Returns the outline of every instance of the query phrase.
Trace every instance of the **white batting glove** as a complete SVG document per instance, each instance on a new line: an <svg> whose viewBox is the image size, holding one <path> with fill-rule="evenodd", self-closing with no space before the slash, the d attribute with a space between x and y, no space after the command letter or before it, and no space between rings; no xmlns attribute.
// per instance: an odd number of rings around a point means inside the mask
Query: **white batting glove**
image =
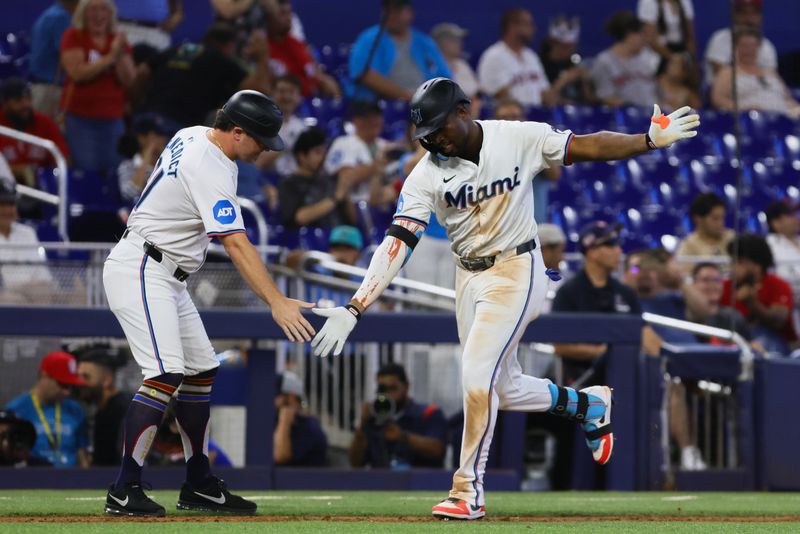
<svg viewBox="0 0 800 534"><path fill-rule="evenodd" d="M648 134L648 143L651 148L664 148L669 146L679 140L693 137L697 135L696 129L700 124L699 115L695 113L690 115L686 115L692 110L689 106L686 106L674 111L668 115L664 115L657 104L654 104L654 111Z"/></svg>
<svg viewBox="0 0 800 534"><path fill-rule="evenodd" d="M354 328L357 322L356 316L350 311L344 307L337 307L333 308L315 308L311 310L314 314L328 318L323 326L311 342L311 345L314 349L314 355L324 357L328 356L333 349L335 357L340 355L344 345L350 333Z"/></svg>

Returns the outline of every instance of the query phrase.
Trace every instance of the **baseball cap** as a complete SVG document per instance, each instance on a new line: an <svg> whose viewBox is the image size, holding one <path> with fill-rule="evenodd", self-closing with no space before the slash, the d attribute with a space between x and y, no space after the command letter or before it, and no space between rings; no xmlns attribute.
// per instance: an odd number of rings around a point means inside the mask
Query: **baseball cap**
<svg viewBox="0 0 800 534"><path fill-rule="evenodd" d="M785 215L790 215L795 213L800 210L800 206L791 204L785 201L775 201L766 208L765 212L768 224L775 219L777 219Z"/></svg>
<svg viewBox="0 0 800 534"><path fill-rule="evenodd" d="M17 199L16 184L13 178L0 177L0 203L7 204L16 203Z"/></svg>
<svg viewBox="0 0 800 534"><path fill-rule="evenodd" d="M301 398L303 397L304 392L303 383L297 374L291 371L285 371L278 376L278 393L285 394L293 394Z"/></svg>
<svg viewBox="0 0 800 534"><path fill-rule="evenodd" d="M468 31L454 23L448 23L446 22L438 24L432 28L431 33L432 38L436 40L444 38L464 38L468 33Z"/></svg>
<svg viewBox="0 0 800 534"><path fill-rule="evenodd" d="M342 225L334 228L331 233L329 239L329 246L341 245L350 246L360 251L363 249L363 239L359 230L352 226Z"/></svg>
<svg viewBox="0 0 800 534"><path fill-rule="evenodd" d="M68 385L85 385L85 382L80 377L77 372L77 361L73 355L65 352L51 352L44 357L40 364L40 372L49 376L61 384Z"/></svg>
<svg viewBox="0 0 800 534"><path fill-rule="evenodd" d="M0 101L4 102L10 100L18 99L27 94L30 94L30 87L28 82L18 77L11 77L4 82L0 91Z"/></svg>
<svg viewBox="0 0 800 534"><path fill-rule="evenodd" d="M622 226L618 224L613 226L604 221L595 221L583 227L579 235L579 241L578 245L581 253L585 254L587 250L602 245L610 245L619 243L619 232Z"/></svg>
<svg viewBox="0 0 800 534"><path fill-rule="evenodd" d="M538 225L538 235L541 246L566 244L566 236L560 227L556 225L548 223Z"/></svg>

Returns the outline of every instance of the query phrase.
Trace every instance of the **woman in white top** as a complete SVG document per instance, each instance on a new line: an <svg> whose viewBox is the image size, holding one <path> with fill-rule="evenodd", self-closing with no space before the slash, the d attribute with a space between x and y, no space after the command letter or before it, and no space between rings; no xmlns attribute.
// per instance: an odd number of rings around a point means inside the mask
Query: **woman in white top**
<svg viewBox="0 0 800 534"><path fill-rule="evenodd" d="M672 53L686 51L696 58L696 43L694 25L694 11L692 0L638 0L637 9L637 16L644 25L645 36L651 48L665 59Z"/></svg>
<svg viewBox="0 0 800 534"><path fill-rule="evenodd" d="M794 99L781 78L774 70L761 67L758 63L758 52L761 41L761 35L757 30L750 28L742 28L735 33L736 50L736 84L739 110L751 110L772 111L784 113L794 118L800 118L800 103ZM715 76L711 97L714 107L726 111L733 111L732 80L732 68L724 65Z"/></svg>

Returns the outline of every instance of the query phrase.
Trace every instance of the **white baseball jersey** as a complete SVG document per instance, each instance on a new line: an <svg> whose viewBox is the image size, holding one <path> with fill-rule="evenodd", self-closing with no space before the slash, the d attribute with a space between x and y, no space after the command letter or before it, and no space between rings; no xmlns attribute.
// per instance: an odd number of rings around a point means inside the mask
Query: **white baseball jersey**
<svg viewBox="0 0 800 534"><path fill-rule="evenodd" d="M202 125L180 130L171 140L161 155L147 184L128 221L128 227L155 245L186 272L194 272L203 264L210 238L245 232L240 208L236 196L238 173L236 164L225 155L222 150L208 139L206 134L210 129Z"/></svg>
<svg viewBox="0 0 800 534"><path fill-rule="evenodd" d="M380 138L376 139L372 148L356 134L341 136L335 139L328 152L324 165L325 172L331 175L335 175L343 168L371 164L379 153L387 144L386 140ZM351 200L355 202L369 199L369 182L365 181L355 187L350 196Z"/></svg>
<svg viewBox="0 0 800 534"><path fill-rule="evenodd" d="M559 131L544 123L507 121L476 121L483 128L483 141L478 165L461 158L441 159L431 154L426 155L416 166L406 180L402 189L395 218L415 221L427 226L431 212L435 212L437 220L445 226L454 253L463 257L474 257L494 255L528 241L536 236L537 228L534 218L533 177L546 168L563 165L572 135L571 131Z"/></svg>
<svg viewBox="0 0 800 534"><path fill-rule="evenodd" d="M518 54L502 41L498 41L484 52L478 63L478 77L481 87L487 94L492 95L507 87L511 97L526 106L538 106L542 104L541 93L549 88L550 84L541 62L535 51L526 47Z"/></svg>

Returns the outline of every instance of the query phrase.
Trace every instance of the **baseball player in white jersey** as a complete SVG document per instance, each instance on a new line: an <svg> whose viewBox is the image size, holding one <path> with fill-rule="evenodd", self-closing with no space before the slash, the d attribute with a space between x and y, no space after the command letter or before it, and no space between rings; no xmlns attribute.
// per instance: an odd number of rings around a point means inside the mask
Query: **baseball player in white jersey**
<svg viewBox="0 0 800 534"><path fill-rule="evenodd" d="M143 385L134 396L126 417L122 469L107 494L106 513L133 516L163 516L166 510L144 494L141 483L141 469L167 406L173 397L187 464L187 478L179 496L178 507L184 509L253 514L257 505L229 493L223 481L211 475L208 456L208 429L210 392L219 363L197 311L187 291L185 279L202 266L210 239L219 238L237 269L255 293L270 305L272 316L291 341L310 341L315 331L300 313L313 305L284 297L275 285L259 255L247 238L237 197L237 160L252 162L265 150L283 150L284 144L278 133L282 122L281 112L267 96L254 91L241 91L232 96L218 114L213 128L198 126L181 129L168 143L129 219L127 230L106 261L103 276L109 306L119 321L144 376Z"/></svg>
<svg viewBox="0 0 800 534"><path fill-rule="evenodd" d="M610 387L595 386L579 391L554 385L548 380L523 375L516 357L517 346L527 324L539 315L546 293L548 276L557 277L557 271L546 271L541 255L533 213L532 178L545 168L576 162L617 160L632 157L695 135L700 118L685 107L665 117L656 106L648 134L630 135L606 132L580 136L536 122L471 121L468 100L456 82L437 77L422 84L410 102L411 121L416 125L415 136L430 153L422 159L405 181L393 222L384 240L374 254L363 283L347 306L329 309L314 309L315 313L329 318L312 342L316 355L338 354L359 318L387 287L411 253L433 212L446 228L458 266L456 277L456 301L458 332L463 350L462 373L465 420L459 469L455 472L449 497L432 508L434 517L477 520L485 515L483 476L498 409L517 411L545 411L577 420L586 432L586 441L599 465L609 461L613 448Z"/></svg>

